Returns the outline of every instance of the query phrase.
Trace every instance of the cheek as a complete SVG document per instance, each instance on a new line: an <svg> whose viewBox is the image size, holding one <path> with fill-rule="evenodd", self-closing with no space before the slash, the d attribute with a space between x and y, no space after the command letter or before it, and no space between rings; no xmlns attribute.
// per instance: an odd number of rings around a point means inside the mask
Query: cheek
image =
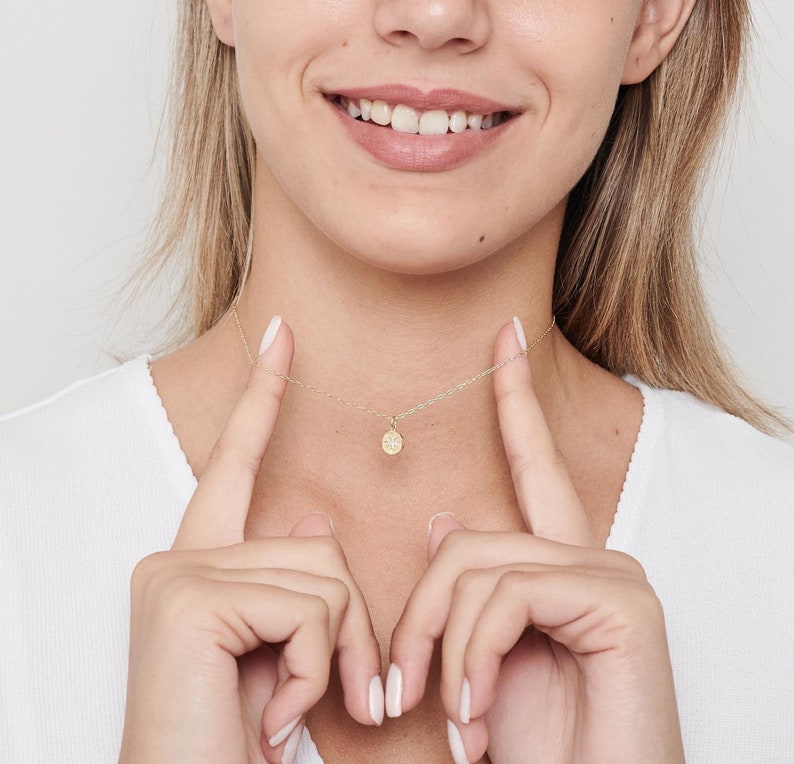
<svg viewBox="0 0 794 764"><path fill-rule="evenodd" d="M268 136L276 123L283 123L286 117L294 116L302 111L307 89L306 69L344 44L352 10L343 3L330 3L326 0L316 0L312 2L281 2L257 0L241 0L235 5L234 20L236 59L241 96L250 123L257 137ZM336 9L333 14L329 10L330 5Z"/></svg>
<svg viewBox="0 0 794 764"><path fill-rule="evenodd" d="M311 38L306 36L307 26L300 12L286 13L278 10L281 4L254 2L247 1L235 5L234 21L235 39L235 50L240 88L249 119L253 124L261 112L265 111L264 104L273 102L273 98L285 92L280 83L292 79L294 70L297 66L302 52L311 46Z"/></svg>
<svg viewBox="0 0 794 764"><path fill-rule="evenodd" d="M543 138L544 150L559 153L558 159L568 159L562 166L571 164L571 159L578 158L580 175L586 169L600 144L612 114L638 12L638 2L597 1L585 2L549 2L511 4L504 26L510 30L510 52L525 70L530 87L528 99Z"/></svg>
<svg viewBox="0 0 794 764"><path fill-rule="evenodd" d="M290 196L301 197L306 193L306 184L301 181L314 161L308 156L318 141L316 125L321 99L315 89L314 72L327 70L351 43L350 30L361 23L360 0L310 0L302 2L277 2L273 0L239 0L235 6L235 46L239 88L244 110L256 141L258 155L277 182L286 187Z"/></svg>

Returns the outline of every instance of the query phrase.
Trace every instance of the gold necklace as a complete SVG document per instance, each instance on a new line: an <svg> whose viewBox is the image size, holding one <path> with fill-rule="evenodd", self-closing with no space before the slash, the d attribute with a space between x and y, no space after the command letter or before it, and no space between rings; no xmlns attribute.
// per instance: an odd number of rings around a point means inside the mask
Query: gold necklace
<svg viewBox="0 0 794 764"><path fill-rule="evenodd" d="M365 413L390 420L390 427L382 439L382 448L387 455L396 455L402 451L404 444L404 438L397 430L397 421L422 410L494 372L523 355L527 354L544 340L552 331L557 322L555 316L547 329L523 350L451 388L401 413L393 415L368 408L327 392L270 368L262 366L252 354L235 305L233 305L232 310L246 353L251 364L272 375L304 389Z"/></svg>

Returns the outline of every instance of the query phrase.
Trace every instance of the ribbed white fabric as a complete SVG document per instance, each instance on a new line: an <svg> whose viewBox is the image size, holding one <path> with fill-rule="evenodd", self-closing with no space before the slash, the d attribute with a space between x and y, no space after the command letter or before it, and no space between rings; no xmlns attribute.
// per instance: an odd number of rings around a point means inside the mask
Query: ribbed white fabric
<svg viewBox="0 0 794 764"><path fill-rule="evenodd" d="M128 638L128 591L130 571L141 557L170 545L196 483L155 390L145 356L77 385L45 402L0 420L0 763L5 764L44 762L104 764L116 760L123 722ZM664 605L688 762L794 763L794 448L758 433L746 424L680 393L654 390L635 382L643 392L646 411L608 545L639 558ZM323 763L307 733L299 749L299 764Z"/></svg>

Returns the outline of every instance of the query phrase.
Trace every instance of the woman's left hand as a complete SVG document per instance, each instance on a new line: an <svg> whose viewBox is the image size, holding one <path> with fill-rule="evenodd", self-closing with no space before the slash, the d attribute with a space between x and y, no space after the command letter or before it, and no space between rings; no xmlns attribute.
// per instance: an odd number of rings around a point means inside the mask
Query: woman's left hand
<svg viewBox="0 0 794 764"><path fill-rule="evenodd" d="M429 540L430 566L413 591L392 636L391 662L401 670L401 701L397 698L399 673L390 669L386 705L407 711L415 707L423 696L435 641L443 635L441 696L448 718L450 745L456 762L478 762L487 751L494 764L534 761L552 763L684 762L684 758L662 608L639 563L627 555L597 547L581 503L549 431L535 395L527 358L520 358L498 371L494 381L500 425L517 497L528 533L488 533L469 531L449 516L436 519ZM521 349L512 325L504 326L496 339L497 356L506 357Z"/></svg>

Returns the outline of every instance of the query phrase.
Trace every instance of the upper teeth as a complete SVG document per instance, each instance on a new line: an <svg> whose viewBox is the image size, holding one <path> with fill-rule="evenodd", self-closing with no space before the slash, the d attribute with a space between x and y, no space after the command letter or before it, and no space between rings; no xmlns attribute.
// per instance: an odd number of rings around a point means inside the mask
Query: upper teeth
<svg viewBox="0 0 794 764"><path fill-rule="evenodd" d="M503 118L503 111L485 115L458 110L451 112L441 109L431 110L420 113L411 107L400 104L392 106L381 100L370 100L363 98L357 101L340 96L338 100L351 117L373 122L383 126L390 125L394 131L425 135L442 135L448 132L459 133L469 128L474 130L487 129L500 123Z"/></svg>

